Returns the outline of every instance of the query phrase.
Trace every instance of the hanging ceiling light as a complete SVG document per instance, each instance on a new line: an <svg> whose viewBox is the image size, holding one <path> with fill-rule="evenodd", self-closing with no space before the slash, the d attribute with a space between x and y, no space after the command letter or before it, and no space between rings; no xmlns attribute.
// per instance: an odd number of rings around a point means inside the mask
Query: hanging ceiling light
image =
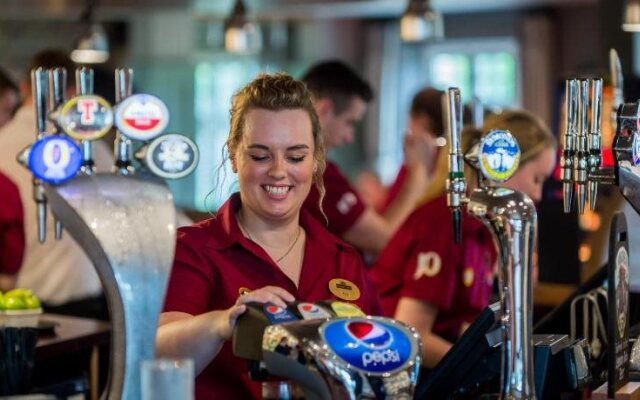
<svg viewBox="0 0 640 400"><path fill-rule="evenodd" d="M246 16L246 9L242 0L236 0L234 7L230 16L225 22L224 37L224 42L225 50L231 53L250 54L260 51L262 47L262 37L260 27L256 24L248 20Z"/></svg>
<svg viewBox="0 0 640 400"><path fill-rule="evenodd" d="M406 42L420 42L442 38L443 36L443 24L441 14L434 11L431 7L428 0L409 0L407 8L400 18L400 29L401 39Z"/></svg>
<svg viewBox="0 0 640 400"><path fill-rule="evenodd" d="M71 59L78 64L92 64L103 63L107 61L109 57L109 45L107 36L105 31L101 24L93 22L93 12L98 0L88 0L87 8L81 17L81 22L84 26L85 31L77 40L73 50L70 55Z"/></svg>
<svg viewBox="0 0 640 400"><path fill-rule="evenodd" d="M624 5L622 27L623 31L634 32L640 32L640 0L625 0Z"/></svg>

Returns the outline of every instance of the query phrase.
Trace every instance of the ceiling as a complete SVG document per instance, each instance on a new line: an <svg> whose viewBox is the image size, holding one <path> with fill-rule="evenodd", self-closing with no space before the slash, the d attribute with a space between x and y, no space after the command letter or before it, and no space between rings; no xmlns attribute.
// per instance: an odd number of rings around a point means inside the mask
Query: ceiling
<svg viewBox="0 0 640 400"><path fill-rule="evenodd" d="M252 15L266 19L311 19L334 18L371 18L397 16L405 9L407 0L244 0ZM223 17L229 13L234 0L97 0L99 18L108 18L124 16L132 12L154 9L174 9L191 10L199 16ZM0 0L0 19L76 19L89 0ZM496 10L524 9L551 6L576 6L588 4L595 4L597 0L431 0L432 7L444 13L460 13Z"/></svg>

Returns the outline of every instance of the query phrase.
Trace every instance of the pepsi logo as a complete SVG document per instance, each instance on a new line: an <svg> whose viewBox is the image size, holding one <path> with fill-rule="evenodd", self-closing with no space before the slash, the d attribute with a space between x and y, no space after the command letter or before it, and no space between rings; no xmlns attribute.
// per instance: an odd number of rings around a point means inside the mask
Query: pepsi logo
<svg viewBox="0 0 640 400"><path fill-rule="evenodd" d="M267 307L266 305L266 310L268 313L276 315L277 314L284 312L284 309L280 307L273 305L268 305Z"/></svg>
<svg viewBox="0 0 640 400"><path fill-rule="evenodd" d="M353 322L349 322L346 327L349 334L355 339L367 347L374 349L377 349L387 347L390 343L392 339L391 334L383 326L367 321L357 321Z"/></svg>
<svg viewBox="0 0 640 400"><path fill-rule="evenodd" d="M303 311L310 312L317 312L317 307L311 304L304 304L301 306Z"/></svg>

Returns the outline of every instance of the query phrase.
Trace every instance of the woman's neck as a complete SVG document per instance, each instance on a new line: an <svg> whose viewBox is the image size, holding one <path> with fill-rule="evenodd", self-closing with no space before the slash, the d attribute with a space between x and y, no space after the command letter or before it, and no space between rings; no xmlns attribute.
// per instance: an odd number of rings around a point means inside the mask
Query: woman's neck
<svg viewBox="0 0 640 400"><path fill-rule="evenodd" d="M239 226L245 236L254 241L258 242L259 244L274 248L280 248L289 246L299 232L300 228L299 223L299 214L289 218L276 220L265 219L247 209L246 207L241 207L236 214Z"/></svg>

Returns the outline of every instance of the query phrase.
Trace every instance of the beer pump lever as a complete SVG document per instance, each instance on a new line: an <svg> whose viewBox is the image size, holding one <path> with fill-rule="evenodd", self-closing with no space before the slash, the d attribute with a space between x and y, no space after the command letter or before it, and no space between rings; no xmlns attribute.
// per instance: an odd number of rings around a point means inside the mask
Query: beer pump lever
<svg viewBox="0 0 640 400"><path fill-rule="evenodd" d="M76 94L79 96L92 94L94 86L94 73L93 69L85 67L76 68L75 76L76 82ZM93 146L91 140L81 140L82 151L83 159L81 173L88 175L93 175L95 172L95 167L93 159Z"/></svg>
<svg viewBox="0 0 640 400"><path fill-rule="evenodd" d="M117 130L114 144L115 164L113 170L120 175L131 175L136 172L132 164L132 142L130 138L118 128ZM119 68L115 70L116 102L120 103L126 98L132 95L133 70L128 68Z"/></svg>
<svg viewBox="0 0 640 400"><path fill-rule="evenodd" d="M63 68L56 68L49 70L49 107L50 113L49 118L52 119L53 115L57 113L66 100L66 96L65 92L67 87L67 71ZM61 222L54 214L55 234L56 240L61 240L63 227ZM60 126L54 122L54 134L60 134L61 130Z"/></svg>
<svg viewBox="0 0 640 400"><path fill-rule="evenodd" d="M466 181L464 173L463 157L460 144L462 121L461 101L460 90L457 88L449 88L446 95L446 114L447 132L449 132L449 138L450 147L448 160L449 166L449 175L446 182L447 196L447 204L451 209L455 243L461 243L462 218L461 207L466 191Z"/></svg>
<svg viewBox="0 0 640 400"><path fill-rule="evenodd" d="M38 68L31 71L32 92L35 109L36 139L40 140L44 138L46 130L47 108L47 93L49 76L47 70L42 68ZM39 243L44 243L46 239L47 205L47 200L43 183L40 179L33 177L33 198L36 204L37 210L38 237Z"/></svg>

